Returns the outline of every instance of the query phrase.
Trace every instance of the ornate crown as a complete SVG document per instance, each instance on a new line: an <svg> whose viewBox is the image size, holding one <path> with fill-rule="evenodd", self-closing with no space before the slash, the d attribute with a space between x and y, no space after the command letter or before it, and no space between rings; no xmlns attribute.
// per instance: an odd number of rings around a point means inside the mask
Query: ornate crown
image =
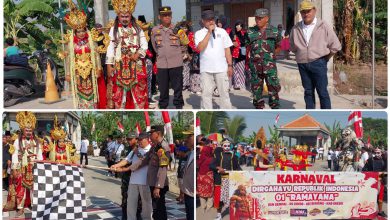
<svg viewBox="0 0 390 220"><path fill-rule="evenodd" d="M24 129L27 128L31 129L35 129L36 123L36 119L35 115L31 112L27 111L22 111L24 112L19 112L16 116L16 120L19 125L20 129Z"/></svg>
<svg viewBox="0 0 390 220"><path fill-rule="evenodd" d="M126 14L128 13L133 14L133 13L135 9L136 3L137 5L137 0L112 0L112 4L115 11L117 15L122 14Z"/></svg>
<svg viewBox="0 0 390 220"><path fill-rule="evenodd" d="M86 27L87 21L87 15L82 11L78 10L76 6L72 1L73 0L69 0L69 3L70 13L66 15L64 19L65 19L66 23L73 29L83 29Z"/></svg>
<svg viewBox="0 0 390 220"><path fill-rule="evenodd" d="M57 116L55 114L54 123L54 130L53 128L50 132L52 138L57 141L61 139L65 139L67 134L66 133L58 124L57 120Z"/></svg>

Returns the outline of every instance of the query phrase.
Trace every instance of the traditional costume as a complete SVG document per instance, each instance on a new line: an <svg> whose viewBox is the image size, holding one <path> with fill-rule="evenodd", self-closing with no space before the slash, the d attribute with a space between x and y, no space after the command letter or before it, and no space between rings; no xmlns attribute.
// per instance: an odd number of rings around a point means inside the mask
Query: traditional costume
<svg viewBox="0 0 390 220"><path fill-rule="evenodd" d="M72 29L66 34L64 43L68 43L67 63L68 63L70 74L66 77L70 77L71 87L72 87L73 101L75 108L84 109L96 109L98 106L99 97L98 86L98 78L103 76L101 75L102 69L99 54L96 49L97 47L94 42L91 33L87 30L84 38L77 37L76 32L79 29L86 29L87 23L87 17L85 13L77 9L74 3L70 0L69 5L71 10L70 13L65 16L65 21ZM103 87L101 93L105 90Z"/></svg>
<svg viewBox="0 0 390 220"><path fill-rule="evenodd" d="M3 210L6 211L19 210L23 213L25 207L30 207L31 205L33 182L34 184L33 171L34 160L42 160L42 153L37 138L34 136L33 131L36 125L36 116L31 112L24 111L26 112L19 112L16 116L16 120L23 133L14 141L14 150L12 156L12 163L11 167L14 172L16 171L17 175L12 178L6 205Z"/></svg>
<svg viewBox="0 0 390 220"><path fill-rule="evenodd" d="M114 71L108 74L109 76L107 88L108 108L123 109L148 109L148 95L146 66L144 60L148 46L148 44L144 32L136 23L132 16L132 22L127 26L122 25L117 19L109 34L111 40L107 51L106 64L114 65ZM134 12L137 1L135 0L113 0L112 3L114 9L117 15L124 14L131 14ZM140 54L137 60L132 59L136 53Z"/></svg>
<svg viewBox="0 0 390 220"><path fill-rule="evenodd" d="M253 217L253 201L252 197L247 194L246 191L246 187L243 185L239 185L238 188L230 199L230 220L243 220L252 219Z"/></svg>
<svg viewBox="0 0 390 220"><path fill-rule="evenodd" d="M67 135L65 131L60 127L58 122L57 120L57 116L55 116L54 121L54 128L50 133L54 141L54 147L51 149L49 158L51 159L49 160L59 163L75 163L78 161L72 161L71 152L73 149L69 148L71 147L66 141L66 137Z"/></svg>

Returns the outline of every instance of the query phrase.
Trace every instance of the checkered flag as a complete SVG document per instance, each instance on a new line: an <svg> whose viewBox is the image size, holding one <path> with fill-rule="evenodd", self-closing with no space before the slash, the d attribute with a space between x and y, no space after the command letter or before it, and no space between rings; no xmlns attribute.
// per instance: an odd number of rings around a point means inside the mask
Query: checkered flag
<svg viewBox="0 0 390 220"><path fill-rule="evenodd" d="M33 202L32 219L80 219L87 218L86 209L85 184L82 170L80 167L61 164L47 163L42 163L36 162L34 171Z"/></svg>

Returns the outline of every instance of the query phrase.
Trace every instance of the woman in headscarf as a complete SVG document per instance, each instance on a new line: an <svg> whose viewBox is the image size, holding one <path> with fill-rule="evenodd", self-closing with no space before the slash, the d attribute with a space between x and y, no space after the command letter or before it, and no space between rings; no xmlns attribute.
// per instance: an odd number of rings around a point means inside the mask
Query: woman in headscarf
<svg viewBox="0 0 390 220"><path fill-rule="evenodd" d="M214 183L213 172L214 171L210 170L209 166L213 159L213 150L211 146L210 147L209 142L205 142L205 140L202 140L203 144L205 144L202 149L200 153L200 157L197 161L198 172L197 181L197 195L199 195L203 212L205 212L212 208L213 206Z"/></svg>
<svg viewBox="0 0 390 220"><path fill-rule="evenodd" d="M242 21L236 21L234 29L230 33L230 39L231 37L233 43L232 54L234 65L232 81L232 85L234 89L238 90L246 88L245 87L245 70L246 50L246 46L245 41L246 43L247 34L245 30L244 29L244 25Z"/></svg>

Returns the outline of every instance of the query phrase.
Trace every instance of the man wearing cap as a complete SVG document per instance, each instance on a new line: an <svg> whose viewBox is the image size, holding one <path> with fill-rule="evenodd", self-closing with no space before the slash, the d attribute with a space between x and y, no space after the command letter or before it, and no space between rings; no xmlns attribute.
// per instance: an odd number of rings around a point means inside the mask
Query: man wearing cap
<svg viewBox="0 0 390 220"><path fill-rule="evenodd" d="M150 193L150 189L147 183L147 175L149 167L147 166L143 166L133 170L132 171L128 188L127 215L127 219L132 220L137 220L137 211L139 196L141 197L142 205L142 210L141 215L142 219L152 220L152 203ZM126 165L141 162L147 157L147 154L152 148L149 142L149 134L143 131L138 137L138 141L139 147L130 152L126 158L117 164L113 165L111 168L112 171L117 172L124 172L124 170L127 170Z"/></svg>
<svg viewBox="0 0 390 220"><path fill-rule="evenodd" d="M269 24L269 9L261 8L255 11L255 15L256 26L249 28L248 35L247 44L249 48L249 66L251 73L251 85L253 96L253 104L256 109L263 109L265 106L265 101L263 97L264 81L268 89L268 103L271 109L278 109L280 106L278 93L281 89L280 83L277 75L276 58L275 53L276 53L281 41L281 37L277 29Z"/></svg>
<svg viewBox="0 0 390 220"><path fill-rule="evenodd" d="M194 218L194 155L194 132L193 128L188 131L183 132L183 134L187 135L186 141L186 145L190 152L186 163L183 169L183 183L181 187L181 190L184 194L184 199L186 211L186 219L191 220L195 219Z"/></svg>
<svg viewBox="0 0 390 220"><path fill-rule="evenodd" d="M159 109L166 109L169 104L169 85L171 85L174 91L174 96L173 103L177 109L182 109L184 105L184 102L182 94L183 82L183 62L181 48L180 46L188 44L188 40L184 34L179 35L177 29L172 24L172 12L170 7L164 6L159 9L160 12L158 17L161 22L161 24L152 28L151 39L152 45L157 54L157 82L160 93L159 104Z"/></svg>
<svg viewBox="0 0 390 220"><path fill-rule="evenodd" d="M167 174L167 168L170 161L170 150L168 142L164 138L164 126L162 125L151 126L150 135L150 140L152 141L153 147L145 157L145 159L141 161L135 162L129 167L133 171L145 166L149 167L148 168L147 179L147 183L150 187L151 194L152 198L153 214L153 220L167 220L167 215L165 201L165 195L169 188Z"/></svg>
<svg viewBox="0 0 390 220"><path fill-rule="evenodd" d="M302 21L296 24L292 29L290 35L290 50L295 53L302 82L304 89L304 97L307 109L315 109L315 95L314 91L316 90L319 97L321 109L331 109L331 102L327 88L328 84L327 71L327 64L334 54L341 50L341 45L332 27L323 21L316 18L316 9L314 4L309 1L305 0L300 3L300 13L302 16Z"/></svg>
<svg viewBox="0 0 390 220"><path fill-rule="evenodd" d="M215 20L215 13L211 10L206 10L202 12L202 18L203 28L195 33L195 43L200 53L200 62L201 84L202 91L201 108L204 109L213 109L212 99L212 95L216 85L220 95L220 107L223 109L231 109L232 107L229 95L229 80L232 76L233 70L232 57L230 49L233 44L227 32L223 28L216 27Z"/></svg>
<svg viewBox="0 0 390 220"><path fill-rule="evenodd" d="M128 189L131 173L130 168L130 164L128 164L123 167L122 172L121 192L122 196L122 202L121 207L122 205L122 218L123 220L127 219L127 205L128 193ZM126 156L130 154L135 147L136 149L138 140L137 141L138 135L134 132L129 132L129 133L126 138L126 139L128 146L123 152ZM137 218L139 213L137 208Z"/></svg>

